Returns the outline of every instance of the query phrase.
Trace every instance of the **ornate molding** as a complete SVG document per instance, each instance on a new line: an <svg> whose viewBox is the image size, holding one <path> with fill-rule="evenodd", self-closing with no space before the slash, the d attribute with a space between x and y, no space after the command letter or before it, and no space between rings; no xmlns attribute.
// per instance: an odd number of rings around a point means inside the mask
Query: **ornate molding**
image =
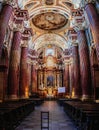
<svg viewBox="0 0 99 130"><path fill-rule="evenodd" d="M4 0L4 2L3 0L4 4L8 4L15 8L16 7L18 7L17 0Z"/></svg>
<svg viewBox="0 0 99 130"><path fill-rule="evenodd" d="M28 48L28 41L24 40L26 41L21 40L21 47L25 47Z"/></svg>
<svg viewBox="0 0 99 130"><path fill-rule="evenodd" d="M14 22L13 27L13 31L20 31L22 34L24 30L23 22L22 24L15 24Z"/></svg>
<svg viewBox="0 0 99 130"><path fill-rule="evenodd" d="M70 56L68 57L64 57L64 62L63 60L64 66L65 68L65 65L69 65L70 63Z"/></svg>
<svg viewBox="0 0 99 130"><path fill-rule="evenodd" d="M80 5L81 0L72 0L73 5L74 3L74 7L75 9L79 8L79 3Z"/></svg>
<svg viewBox="0 0 99 130"><path fill-rule="evenodd" d="M24 30L24 26L23 22L16 23L15 21L10 20L9 22L9 26L11 31L20 31L22 33Z"/></svg>
<svg viewBox="0 0 99 130"><path fill-rule="evenodd" d="M72 24L72 28L73 26L76 31L81 30L83 30L88 27L87 23L85 19L85 15L83 10L79 9L80 10L75 9L73 10L72 11L72 18L71 22Z"/></svg>
<svg viewBox="0 0 99 130"><path fill-rule="evenodd" d="M24 28L24 30L22 34L22 36L21 47L28 47L30 38L32 35L32 29L30 28Z"/></svg>
<svg viewBox="0 0 99 130"><path fill-rule="evenodd" d="M28 11L26 10L20 10L19 8L19 10L16 8L15 7L13 14L13 18L10 20L9 25L11 29L11 30L23 32L24 30L24 21L27 20L28 20L29 16L28 15Z"/></svg>
<svg viewBox="0 0 99 130"><path fill-rule="evenodd" d="M24 32L22 34L22 40L30 40L30 37L33 36L33 32L31 28L24 28Z"/></svg>
<svg viewBox="0 0 99 130"><path fill-rule="evenodd" d="M16 19L21 20L27 21L29 19L29 15L27 10L21 10L16 8L14 11L15 17Z"/></svg>
<svg viewBox="0 0 99 130"><path fill-rule="evenodd" d="M67 33L68 37L68 41L72 44L70 45L76 45L76 47L78 42L77 37L77 33L73 28L69 28L71 29L68 29L68 35Z"/></svg>
<svg viewBox="0 0 99 130"><path fill-rule="evenodd" d="M86 4L91 3L95 3L97 1L95 0L81 0L80 4L80 8L84 8Z"/></svg>

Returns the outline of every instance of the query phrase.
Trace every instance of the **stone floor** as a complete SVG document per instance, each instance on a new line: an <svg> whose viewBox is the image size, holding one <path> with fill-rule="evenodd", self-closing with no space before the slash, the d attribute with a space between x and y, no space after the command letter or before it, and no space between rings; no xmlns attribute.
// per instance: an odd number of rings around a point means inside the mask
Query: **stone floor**
<svg viewBox="0 0 99 130"><path fill-rule="evenodd" d="M67 113L64 113L63 107L58 105L56 101L46 101L40 106L36 106L34 111L27 117L23 120L23 122L14 130L41 130L41 116L41 111L49 111L49 126L49 130L73 130L77 130L71 120L66 114ZM48 129L42 129L43 130L48 130Z"/></svg>

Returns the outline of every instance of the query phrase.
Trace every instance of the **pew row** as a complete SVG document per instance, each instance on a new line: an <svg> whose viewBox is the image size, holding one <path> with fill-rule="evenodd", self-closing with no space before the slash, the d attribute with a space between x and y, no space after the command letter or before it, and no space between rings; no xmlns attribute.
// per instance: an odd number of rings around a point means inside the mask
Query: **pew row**
<svg viewBox="0 0 99 130"><path fill-rule="evenodd" d="M99 128L99 104L87 102L75 101L64 101L64 111L68 114L71 119L72 117L72 119L77 127L77 130L98 130Z"/></svg>
<svg viewBox="0 0 99 130"><path fill-rule="evenodd" d="M20 123L23 119L24 118L30 113L34 110L34 101L24 100L20 100L16 101L8 101L0 104L0 130L14 130Z"/></svg>

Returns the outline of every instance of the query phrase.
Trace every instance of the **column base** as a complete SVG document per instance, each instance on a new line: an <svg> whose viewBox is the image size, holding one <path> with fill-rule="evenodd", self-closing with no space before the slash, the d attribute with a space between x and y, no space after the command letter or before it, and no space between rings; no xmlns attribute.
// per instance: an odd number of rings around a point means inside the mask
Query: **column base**
<svg viewBox="0 0 99 130"><path fill-rule="evenodd" d="M92 98L88 95L83 95L81 99L83 101L92 101Z"/></svg>
<svg viewBox="0 0 99 130"><path fill-rule="evenodd" d="M69 94L64 96L66 97L64 98L68 98L69 100L70 96Z"/></svg>
<svg viewBox="0 0 99 130"><path fill-rule="evenodd" d="M13 100L17 100L18 99L17 95L10 95L8 98L8 99Z"/></svg>
<svg viewBox="0 0 99 130"><path fill-rule="evenodd" d="M97 103L99 103L99 99L94 101Z"/></svg>
<svg viewBox="0 0 99 130"><path fill-rule="evenodd" d="M76 97L72 97L70 98L74 101L81 101L81 98L78 96L74 96Z"/></svg>
<svg viewBox="0 0 99 130"><path fill-rule="evenodd" d="M74 99L80 99L82 98L78 95L75 95L70 98Z"/></svg>
<svg viewBox="0 0 99 130"><path fill-rule="evenodd" d="M78 95L74 95L74 99L80 99L80 96Z"/></svg>
<svg viewBox="0 0 99 130"><path fill-rule="evenodd" d="M23 95L24 96L20 96L20 99L28 99L30 97L27 97Z"/></svg>
<svg viewBox="0 0 99 130"><path fill-rule="evenodd" d="M2 101L4 100L0 100L0 103L4 102Z"/></svg>

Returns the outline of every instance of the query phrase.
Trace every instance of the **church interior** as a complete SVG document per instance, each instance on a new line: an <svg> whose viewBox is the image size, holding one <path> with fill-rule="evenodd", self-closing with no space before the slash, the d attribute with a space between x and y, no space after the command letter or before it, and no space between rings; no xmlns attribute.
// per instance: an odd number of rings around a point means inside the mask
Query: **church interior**
<svg viewBox="0 0 99 130"><path fill-rule="evenodd" d="M0 0L0 130L59 130L99 130L99 0ZM46 113L48 112L48 126L42 126L42 111Z"/></svg>

